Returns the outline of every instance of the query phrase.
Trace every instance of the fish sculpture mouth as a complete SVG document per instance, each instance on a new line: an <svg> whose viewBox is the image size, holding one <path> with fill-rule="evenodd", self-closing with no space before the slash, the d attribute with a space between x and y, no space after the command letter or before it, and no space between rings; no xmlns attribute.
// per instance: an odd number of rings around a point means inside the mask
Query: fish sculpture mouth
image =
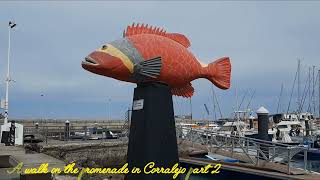
<svg viewBox="0 0 320 180"><path fill-rule="evenodd" d="M89 57L85 57L85 59L82 63L84 64L97 65L99 64L92 58L88 56Z"/></svg>

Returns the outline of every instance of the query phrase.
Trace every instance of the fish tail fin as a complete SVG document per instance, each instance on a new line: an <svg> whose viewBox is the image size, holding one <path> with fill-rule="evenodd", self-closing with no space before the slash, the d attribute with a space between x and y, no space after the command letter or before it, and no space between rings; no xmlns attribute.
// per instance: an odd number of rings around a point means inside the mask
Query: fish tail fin
<svg viewBox="0 0 320 180"><path fill-rule="evenodd" d="M223 57L209 64L205 69L205 78L206 78L212 82L213 84L222 89L229 89L231 85L230 81L231 75L231 65L229 57Z"/></svg>

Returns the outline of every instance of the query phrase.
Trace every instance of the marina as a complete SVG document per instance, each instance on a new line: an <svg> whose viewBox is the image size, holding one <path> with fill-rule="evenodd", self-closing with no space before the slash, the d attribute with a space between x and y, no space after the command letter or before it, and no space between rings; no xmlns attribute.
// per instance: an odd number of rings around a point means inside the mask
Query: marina
<svg viewBox="0 0 320 180"><path fill-rule="evenodd" d="M162 2L158 1L144 2L45 2L0 2L0 40L0 70L0 104L0 180L169 180L250 179L320 180L320 71L318 46L320 23L319 2L209 2Z"/></svg>
<svg viewBox="0 0 320 180"><path fill-rule="evenodd" d="M312 155L307 152L311 149L302 146L285 144L269 141L265 141L229 133L225 135L224 131L208 128L205 122L197 121L197 124L205 124L202 128L198 126L190 126L187 119L183 121L180 119L176 121L177 142L178 141L180 162L183 167L196 167L210 163L222 163L222 171L224 175L211 175L217 178L226 178L232 174L247 172L241 175L253 178L272 179L317 179L320 174L320 170L316 157L308 158ZM83 166L87 163L85 159L90 159L101 166L120 165L125 163L126 152L128 143L127 124L129 119L126 120L103 121L55 120L46 120L45 123L36 123L42 121L32 120L14 120L24 125L25 142L23 146L17 147L15 151L9 150L12 146L2 146L1 151L1 157L11 157L16 160L9 166L2 165L2 173L10 167L14 167L20 161L26 164L25 168L35 166L47 161L53 166L63 166L69 162L75 161ZM27 134L34 135L32 138L34 141L28 141ZM115 137L106 136L108 131L113 133ZM206 175L200 175L203 180L212 176ZM69 132L66 127L67 123L64 122L69 122ZM19 177L16 175L11 175L12 179ZM27 159L34 159L28 164ZM39 175L40 179L48 176ZM124 178L119 175L114 178ZM86 158L81 158L84 154ZM92 131L87 129L95 129ZM193 174L193 178L197 179ZM38 139L42 141L36 141Z"/></svg>

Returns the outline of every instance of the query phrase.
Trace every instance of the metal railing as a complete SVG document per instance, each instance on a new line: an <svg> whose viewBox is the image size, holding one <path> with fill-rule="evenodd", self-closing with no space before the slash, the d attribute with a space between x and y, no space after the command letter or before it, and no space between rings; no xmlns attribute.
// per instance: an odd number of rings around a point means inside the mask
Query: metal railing
<svg viewBox="0 0 320 180"><path fill-rule="evenodd" d="M300 151L304 153L301 155L304 159L304 171L307 172L307 148L302 146L295 146L267 141L251 138L238 136L229 134L225 134L208 130L200 129L195 129L187 127L177 126L177 137L183 140L187 140L191 142L193 146L200 144L205 146L209 152L219 154L244 161L251 164L255 166L262 167L266 168L271 167L276 163L282 164L281 168L282 166L287 168L282 170L288 174L292 174L291 173L292 164L291 163L293 156L297 155Z"/></svg>
<svg viewBox="0 0 320 180"><path fill-rule="evenodd" d="M62 141L71 142L71 140L100 140L107 139L108 134L107 136L108 131L112 130L113 133L118 135L119 136L117 132L121 132L123 127L122 125L106 125L88 126L84 126L70 125L69 130L70 131L67 131L65 126L40 126L37 128L34 126L25 126L24 129L24 135L34 135L36 139L37 138L42 140L43 142L48 143L48 140L58 140ZM92 129L93 128L98 128L94 130L92 130ZM90 132L89 128L91 128Z"/></svg>
<svg viewBox="0 0 320 180"><path fill-rule="evenodd" d="M127 138L129 137L130 128L131 120L132 110L127 110L125 114L125 121L122 127L122 135Z"/></svg>

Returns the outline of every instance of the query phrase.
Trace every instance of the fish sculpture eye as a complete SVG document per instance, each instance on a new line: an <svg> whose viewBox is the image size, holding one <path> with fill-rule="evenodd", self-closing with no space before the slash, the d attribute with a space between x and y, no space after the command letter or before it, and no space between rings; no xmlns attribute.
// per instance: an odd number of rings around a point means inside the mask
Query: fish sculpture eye
<svg viewBox="0 0 320 180"><path fill-rule="evenodd" d="M107 49L107 45L103 45L101 49L104 50L106 50Z"/></svg>

